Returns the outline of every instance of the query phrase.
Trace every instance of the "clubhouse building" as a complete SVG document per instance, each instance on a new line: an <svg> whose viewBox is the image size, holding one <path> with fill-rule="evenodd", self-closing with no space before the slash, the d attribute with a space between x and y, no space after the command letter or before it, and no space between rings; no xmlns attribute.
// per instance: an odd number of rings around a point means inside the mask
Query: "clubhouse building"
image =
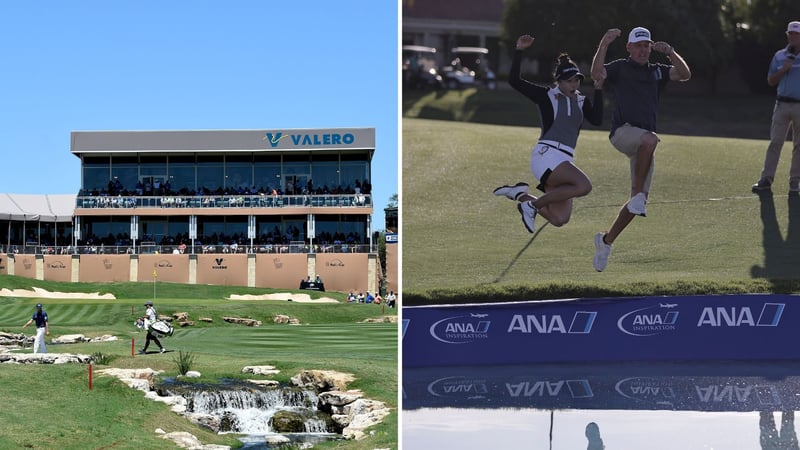
<svg viewBox="0 0 800 450"><path fill-rule="evenodd" d="M296 289L307 278L321 277L327 290L342 291L357 290L375 292L383 275L377 259L378 245L370 230L374 205L371 193L371 163L375 148L375 128L149 131L76 131L71 133L71 151L81 162L81 183L78 195L46 196L4 194L0 199L0 248L8 257L0 260L0 272L45 280L93 282L124 281L153 281ZM385 287L396 291L397 285Z"/></svg>

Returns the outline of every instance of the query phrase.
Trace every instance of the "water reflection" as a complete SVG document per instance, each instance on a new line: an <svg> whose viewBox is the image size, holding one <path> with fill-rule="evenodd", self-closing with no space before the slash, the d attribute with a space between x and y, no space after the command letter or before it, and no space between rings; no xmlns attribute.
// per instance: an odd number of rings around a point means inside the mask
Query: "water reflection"
<svg viewBox="0 0 800 450"><path fill-rule="evenodd" d="M735 362L564 364L488 367L406 368L403 373L403 448L472 449L484 448L531 449L725 449L783 450L798 449L794 411L800 409L800 361L763 361L756 363Z"/></svg>

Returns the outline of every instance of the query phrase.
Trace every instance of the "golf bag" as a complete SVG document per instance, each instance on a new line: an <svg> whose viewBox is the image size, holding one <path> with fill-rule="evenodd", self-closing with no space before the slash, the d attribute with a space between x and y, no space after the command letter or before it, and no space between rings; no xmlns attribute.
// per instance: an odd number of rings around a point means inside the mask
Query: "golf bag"
<svg viewBox="0 0 800 450"><path fill-rule="evenodd" d="M150 324L150 332L155 336L160 338L163 337L172 336L174 331L173 327L169 322L162 320L158 320ZM145 330L144 319L140 318L135 321L135 326L139 329Z"/></svg>

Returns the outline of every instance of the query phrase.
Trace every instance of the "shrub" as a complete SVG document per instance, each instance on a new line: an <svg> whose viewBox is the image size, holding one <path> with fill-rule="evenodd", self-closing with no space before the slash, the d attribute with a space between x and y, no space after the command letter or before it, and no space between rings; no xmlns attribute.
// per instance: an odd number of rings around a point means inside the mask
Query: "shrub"
<svg viewBox="0 0 800 450"><path fill-rule="evenodd" d="M91 360L93 364L102 365L107 365L115 358L111 355L104 354L100 352L96 352L92 354Z"/></svg>
<svg viewBox="0 0 800 450"><path fill-rule="evenodd" d="M172 360L176 365L178 371L181 375L185 375L192 367L196 358L189 352L184 353L183 351L179 351L177 358Z"/></svg>

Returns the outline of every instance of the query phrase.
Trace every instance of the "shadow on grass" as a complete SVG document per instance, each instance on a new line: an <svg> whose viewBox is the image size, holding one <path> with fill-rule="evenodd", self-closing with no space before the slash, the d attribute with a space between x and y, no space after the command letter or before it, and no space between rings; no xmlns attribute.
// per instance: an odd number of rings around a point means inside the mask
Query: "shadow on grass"
<svg viewBox="0 0 800 450"><path fill-rule="evenodd" d="M772 192L758 192L760 203L760 213L763 226L763 234L764 262L763 266L752 266L751 275L755 278L768 278L774 285L781 280L797 278L800 273L800 194L793 192L788 195L788 227L785 239L783 238L776 215L774 199Z"/></svg>
<svg viewBox="0 0 800 450"><path fill-rule="evenodd" d="M537 229L529 241L515 256L509 263L507 267L502 271L494 281L494 283L498 283L502 281L506 276L511 269L516 263L522 255L530 246L541 232L550 222L545 222L544 226L543 224L538 230Z"/></svg>

